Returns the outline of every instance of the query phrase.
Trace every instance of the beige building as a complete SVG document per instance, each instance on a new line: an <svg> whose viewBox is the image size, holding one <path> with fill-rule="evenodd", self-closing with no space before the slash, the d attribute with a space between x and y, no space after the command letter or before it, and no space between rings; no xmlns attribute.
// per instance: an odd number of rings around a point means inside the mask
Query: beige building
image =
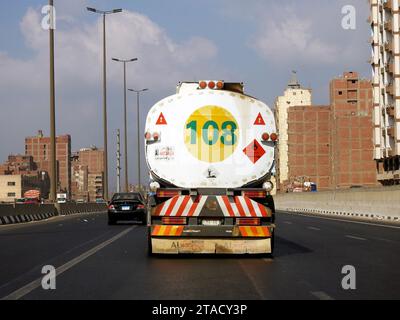
<svg viewBox="0 0 400 320"><path fill-rule="evenodd" d="M0 202L14 202L14 200L22 197L22 175L0 175Z"/></svg>
<svg viewBox="0 0 400 320"><path fill-rule="evenodd" d="M89 201L93 202L97 199L102 199L103 197L103 174L101 173L89 173L88 176L88 185Z"/></svg>
<svg viewBox="0 0 400 320"><path fill-rule="evenodd" d="M275 115L277 124L277 128L279 136L279 140L276 164L277 190L280 191L283 183L288 180L288 108L296 106L306 106L312 104L312 93L311 89L303 88L298 81L297 78L296 72L293 71L292 78L288 84L283 96L278 97L275 102Z"/></svg>
<svg viewBox="0 0 400 320"><path fill-rule="evenodd" d="M400 181L400 18L400 0L370 0L371 12L370 21L372 35L370 39L373 54L371 59L371 63L373 71L373 89L374 111L373 115L374 133L374 158L377 163L378 179L383 185L398 184Z"/></svg>

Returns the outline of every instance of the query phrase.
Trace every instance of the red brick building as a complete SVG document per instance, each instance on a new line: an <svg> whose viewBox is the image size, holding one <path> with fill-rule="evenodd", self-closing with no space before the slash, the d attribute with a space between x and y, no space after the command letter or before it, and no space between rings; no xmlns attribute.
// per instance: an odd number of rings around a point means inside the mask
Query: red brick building
<svg viewBox="0 0 400 320"><path fill-rule="evenodd" d="M76 200L94 201L98 198L102 198L103 188L103 161L104 151L95 147L87 148L82 149L73 156L72 169L72 198Z"/></svg>
<svg viewBox="0 0 400 320"><path fill-rule="evenodd" d="M328 106L303 106L299 107L293 107L288 110L288 148L289 180L286 184L292 184L295 180L315 182L319 189L328 189L331 184L331 150L330 146L331 118L331 108Z"/></svg>
<svg viewBox="0 0 400 320"><path fill-rule="evenodd" d="M361 185L368 186L377 184L376 165L373 159L373 125L372 121L373 101L373 94L371 80L360 79L356 72L345 72L342 77L333 79L330 84L330 97L332 112L332 123L334 125L331 138L331 143L333 147L332 180L333 187L348 187L352 185Z"/></svg>
<svg viewBox="0 0 400 320"><path fill-rule="evenodd" d="M58 191L63 191L70 192L71 186L71 139L70 135L56 136L56 159L57 163ZM25 138L25 155L28 155L32 156L34 161L37 165L39 170L50 172L50 137L44 137L42 131L40 130L37 136Z"/></svg>
<svg viewBox="0 0 400 320"><path fill-rule="evenodd" d="M330 84L330 106L307 106L290 108L288 112L288 145L289 181L285 184L289 185L295 181L314 181L319 189L326 189L345 188L354 185L372 186L377 184L375 163L373 157L372 123L371 118L372 106L372 86L369 80L360 79L356 72L345 72L343 76L332 80Z"/></svg>

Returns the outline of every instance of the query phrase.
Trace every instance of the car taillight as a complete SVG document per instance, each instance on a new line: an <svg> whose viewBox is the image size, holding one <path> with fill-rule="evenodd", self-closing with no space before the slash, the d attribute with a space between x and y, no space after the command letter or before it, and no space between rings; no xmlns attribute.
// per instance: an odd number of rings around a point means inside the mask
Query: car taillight
<svg viewBox="0 0 400 320"><path fill-rule="evenodd" d="M139 204L137 207L137 209L144 209L145 207L143 204Z"/></svg>
<svg viewBox="0 0 400 320"><path fill-rule="evenodd" d="M164 198L169 198L180 195L180 191L178 190L166 190L158 189L157 192L157 197Z"/></svg>
<svg viewBox="0 0 400 320"><path fill-rule="evenodd" d="M260 225L260 218L240 218L236 219L236 225L252 226L256 226Z"/></svg>
<svg viewBox="0 0 400 320"><path fill-rule="evenodd" d="M162 219L162 223L166 225L185 225L187 224L187 220L186 217L163 217Z"/></svg>
<svg viewBox="0 0 400 320"><path fill-rule="evenodd" d="M113 210L115 210L115 206L111 204L111 205L108 206L108 209Z"/></svg>
<svg viewBox="0 0 400 320"><path fill-rule="evenodd" d="M266 190L262 190L258 191L244 191L242 192L242 196L245 196L251 198L264 198L268 195L267 194Z"/></svg>

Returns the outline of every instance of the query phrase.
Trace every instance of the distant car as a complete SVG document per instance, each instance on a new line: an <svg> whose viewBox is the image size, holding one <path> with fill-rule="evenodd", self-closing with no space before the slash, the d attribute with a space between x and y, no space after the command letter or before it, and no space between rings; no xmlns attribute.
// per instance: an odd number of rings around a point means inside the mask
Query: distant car
<svg viewBox="0 0 400 320"><path fill-rule="evenodd" d="M113 225L120 221L132 221L139 222L144 225L147 223L146 205L143 196L139 193L117 193L113 195L113 196L109 204L108 209L108 224Z"/></svg>
<svg viewBox="0 0 400 320"><path fill-rule="evenodd" d="M39 199L38 198L34 198L28 199L30 198L26 199L25 198L24 204L39 204L41 203Z"/></svg>

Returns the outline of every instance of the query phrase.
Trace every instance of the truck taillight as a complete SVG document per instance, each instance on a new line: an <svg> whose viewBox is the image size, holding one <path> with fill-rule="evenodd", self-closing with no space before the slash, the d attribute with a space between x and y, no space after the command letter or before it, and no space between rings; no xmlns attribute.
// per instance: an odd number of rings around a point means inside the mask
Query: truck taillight
<svg viewBox="0 0 400 320"><path fill-rule="evenodd" d="M199 86L202 90L203 89L207 88L207 83L205 81L201 81L199 84Z"/></svg>
<svg viewBox="0 0 400 320"><path fill-rule="evenodd" d="M170 198L175 196L179 196L180 195L180 191L178 190L166 190L158 189L156 195L157 193L157 197L162 198Z"/></svg>
<svg viewBox="0 0 400 320"><path fill-rule="evenodd" d="M268 141L270 136L269 135L268 133L263 133L262 136L262 140L264 141Z"/></svg>
<svg viewBox="0 0 400 320"><path fill-rule="evenodd" d="M158 141L159 139L159 133L155 132L154 134L153 132L153 139L154 141Z"/></svg>
<svg viewBox="0 0 400 320"><path fill-rule="evenodd" d="M199 84L199 89L204 89L208 88L212 90L222 90L224 87L224 82L222 81L214 81L210 80L212 81L200 81Z"/></svg>
<svg viewBox="0 0 400 320"><path fill-rule="evenodd" d="M162 223L166 225L186 225L187 223L187 219L184 217L163 217L162 219Z"/></svg>
<svg viewBox="0 0 400 320"><path fill-rule="evenodd" d="M270 136L271 140L274 142L276 142L278 139L278 135L276 133L272 133Z"/></svg>
<svg viewBox="0 0 400 320"><path fill-rule="evenodd" d="M236 225L249 226L256 226L260 225L260 218L240 218L236 219Z"/></svg>
<svg viewBox="0 0 400 320"><path fill-rule="evenodd" d="M267 192L264 190L261 190L257 191L244 191L242 192L242 196L245 196L251 198L265 198L267 196Z"/></svg>
<svg viewBox="0 0 400 320"><path fill-rule="evenodd" d="M152 136L150 132L146 132L145 134L145 138L147 141L151 140Z"/></svg>

